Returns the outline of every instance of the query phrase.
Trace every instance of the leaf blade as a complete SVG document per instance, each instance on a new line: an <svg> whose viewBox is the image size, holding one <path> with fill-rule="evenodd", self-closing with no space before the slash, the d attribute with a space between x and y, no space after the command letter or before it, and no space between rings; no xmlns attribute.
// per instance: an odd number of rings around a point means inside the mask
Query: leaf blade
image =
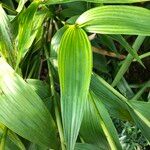
<svg viewBox="0 0 150 150"><path fill-rule="evenodd" d="M86 101L86 97L87 97L90 80L92 68L92 57L91 46L87 36L83 30L74 26L70 26L66 31L63 36L61 40L59 51L58 60L58 67L60 83L61 91L61 106L62 116L64 131L64 136L66 141L67 149L70 150L74 149L75 144L81 123L83 115L83 108ZM82 68L82 71L79 70Z"/></svg>
<svg viewBox="0 0 150 150"><path fill-rule="evenodd" d="M103 6L91 9L85 12L80 16L79 17L76 22L80 27L84 27L85 30L89 32L95 33L110 34L119 34L138 35L142 35L149 36L150 34L150 10L144 8L133 6L123 6L125 5L119 6L116 5L112 6ZM141 27L142 25L142 29Z"/></svg>

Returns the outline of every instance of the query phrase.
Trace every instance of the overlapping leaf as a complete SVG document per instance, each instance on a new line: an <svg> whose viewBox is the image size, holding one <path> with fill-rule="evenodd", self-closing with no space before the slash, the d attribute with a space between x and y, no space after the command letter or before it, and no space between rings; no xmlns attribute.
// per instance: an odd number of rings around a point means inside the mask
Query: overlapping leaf
<svg viewBox="0 0 150 150"><path fill-rule="evenodd" d="M18 76L10 66L2 59L0 59L0 113L0 122L3 122L2 123L13 131L25 138L31 141L40 145L44 145L48 147L56 148L57 146L57 138L56 127L52 117L51 116L49 112L39 97L20 76Z"/></svg>
<svg viewBox="0 0 150 150"><path fill-rule="evenodd" d="M129 109L130 112L134 121L136 124L140 129L143 133L143 134L148 140L150 143L150 131L149 133L150 129L150 102L146 102L134 101L129 101L130 106Z"/></svg>
<svg viewBox="0 0 150 150"><path fill-rule="evenodd" d="M127 107L128 109L128 107L125 102L121 100L121 98L114 94L109 88L110 87L111 89L111 86L104 80L99 76L95 74L92 75L92 76L90 88L101 100L105 105L109 112L109 113L115 117L120 118L126 120L132 120L132 119L129 113Z"/></svg>
<svg viewBox="0 0 150 150"><path fill-rule="evenodd" d="M107 144L105 140L106 138L109 144L110 148L115 150L120 149L120 150L122 149L120 143L119 144L119 139L115 128L106 109L103 104L97 96L95 96L95 94L91 92L89 96L88 102L85 113L86 119L84 119L82 125L84 125L83 131L84 132L82 133L87 135L82 138L86 138L91 140L87 142L89 142L93 141L95 143L99 145L99 147L101 147L105 149L108 144ZM86 127L89 126L89 128L88 130L84 130L88 128ZM92 130L91 134L89 135L90 130ZM105 141L100 141L103 139ZM103 137L104 135L105 137L105 138ZM109 149L108 146L107 149ZM102 136L101 138L99 137ZM101 146L103 145L104 147ZM82 131L82 128L81 129Z"/></svg>
<svg viewBox="0 0 150 150"><path fill-rule="evenodd" d="M95 33L110 34L117 34L136 35L142 35L149 36L150 34L150 10L144 8L133 6L119 6L115 5L113 6L104 6L91 9L85 12L78 18L76 22L80 27L84 27L85 30L89 32Z"/></svg>
<svg viewBox="0 0 150 150"><path fill-rule="evenodd" d="M66 31L63 36L61 40L60 49L59 47L58 64L59 76L60 80L61 94L61 104L62 118L64 130L64 136L66 141L67 149L70 150L74 149L75 144L78 134L82 119L84 111L84 105L85 105L88 92L91 74L92 68L92 55L91 46L87 36L83 30L75 26L70 26Z"/></svg>
<svg viewBox="0 0 150 150"><path fill-rule="evenodd" d="M98 96L108 109L109 113L120 118L125 119L129 121L135 122L135 123L141 130L147 139L150 140L150 136L149 132L150 126L150 111L149 113L150 103L148 102L132 101L128 101L126 98L113 88L105 81L101 78L95 75L93 77L92 75L91 87L92 91Z"/></svg>

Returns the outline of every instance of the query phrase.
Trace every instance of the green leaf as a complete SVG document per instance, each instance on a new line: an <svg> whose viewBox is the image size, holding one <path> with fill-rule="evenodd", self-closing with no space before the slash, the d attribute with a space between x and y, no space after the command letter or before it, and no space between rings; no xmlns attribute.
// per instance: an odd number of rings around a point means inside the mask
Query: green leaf
<svg viewBox="0 0 150 150"><path fill-rule="evenodd" d="M64 136L66 141L67 149L69 150L73 150L74 148L80 127L83 116L84 109L84 105L85 105L89 87L92 69L92 55L91 46L87 36L83 30L75 26L70 26L66 31L63 36L61 40L59 51L58 60L58 68L60 81L61 95L61 104L62 118L64 130Z"/></svg>
<svg viewBox="0 0 150 150"><path fill-rule="evenodd" d="M122 65L116 75L111 85L114 87L117 85L125 73L128 69L133 60L133 56L130 54L128 54L128 55L124 61ZM134 50L138 51L140 48L145 38L144 36L138 36L135 41L132 47L133 47Z"/></svg>
<svg viewBox="0 0 150 150"><path fill-rule="evenodd" d="M57 59L58 51L60 44L61 39L64 33L68 28L68 26L65 26L61 28L56 32L51 41L51 46L50 44L51 47L50 60L52 64L55 68L57 71L58 64Z"/></svg>
<svg viewBox="0 0 150 150"><path fill-rule="evenodd" d="M123 119L123 117L127 119L129 121L134 121L135 123L141 130L147 139L150 141L150 135L148 131L149 131L150 127L150 103L148 102L133 101L129 101L122 95L112 87L105 81L102 78L94 76L96 77L94 78L95 82L90 84L93 84L92 87L93 92L97 95L108 109L108 110L110 113L114 113L114 116L116 116ZM100 81L103 86L103 88L100 88ZM104 90L105 90L105 95L104 97L104 93L101 92ZM103 93L103 97L101 96ZM92 79L93 81L93 76ZM93 85L96 84L95 86ZM106 91L107 88L107 93ZM110 104L110 108L109 106ZM118 116L117 115L118 112Z"/></svg>
<svg viewBox="0 0 150 150"><path fill-rule="evenodd" d="M84 114L80 130L80 135L82 138L84 142L91 144L99 148L100 149L110 149L110 148L104 133L101 127L101 123L100 125L101 119L95 108L91 95L89 94L86 104L84 107L85 108L84 113Z"/></svg>
<svg viewBox="0 0 150 150"><path fill-rule="evenodd" d="M83 143L76 143L75 148L75 150L103 150L105 149L100 149L97 147L91 144Z"/></svg>
<svg viewBox="0 0 150 150"><path fill-rule="evenodd" d="M7 59L7 60L10 64L14 64L14 57L12 56L14 56L13 52L14 54L13 38L11 29L11 25L9 20L4 10L3 9L1 3L0 6L0 54L3 58Z"/></svg>
<svg viewBox="0 0 150 150"><path fill-rule="evenodd" d="M96 3L130 3L139 2L150 1L148 0L45 0L44 3L49 4L54 4L65 3L79 1L91 2Z"/></svg>
<svg viewBox="0 0 150 150"><path fill-rule="evenodd" d="M99 98L97 97L92 93L90 93L90 99L91 103L90 105L94 104L92 105L94 105L95 113L97 113L99 117L99 123L106 137L109 144L110 148L114 150L119 150L117 149L121 150L122 148L119 142L119 138L117 134L117 132L110 117L108 112L107 111L105 107Z"/></svg>
<svg viewBox="0 0 150 150"><path fill-rule="evenodd" d="M19 4L16 11L19 12L21 11L24 6L24 4L29 0L19 0Z"/></svg>
<svg viewBox="0 0 150 150"><path fill-rule="evenodd" d="M34 143L36 143L40 145L44 145L48 147L55 148L57 147L57 137L56 126L53 119L45 106L38 95L32 89L20 76L16 74L12 68L2 59L0 59L0 71L1 69L0 76L0 122L2 123L16 133Z"/></svg>
<svg viewBox="0 0 150 150"><path fill-rule="evenodd" d="M125 50L129 52L133 57L134 58L142 65L144 66L139 56L138 55L136 50L131 47L128 43L123 37L124 36L118 35L110 35L110 37L120 43L125 49Z"/></svg>
<svg viewBox="0 0 150 150"><path fill-rule="evenodd" d="M129 110L134 120L134 121L138 127L139 127L143 134L147 139L150 143L150 131L149 133L150 129L150 102L133 101L132 101L129 101L130 106Z"/></svg>
<svg viewBox="0 0 150 150"><path fill-rule="evenodd" d="M132 119L127 108L128 108L127 104L122 100L122 97L115 94L114 94L113 90L117 91L110 86L112 85L110 85L103 79L99 76L95 74L93 74L91 79L91 83L90 88L93 92L93 93L99 97L99 98L104 104L108 110L111 115L115 117L120 118L124 120L128 120L128 121L132 120Z"/></svg>
<svg viewBox="0 0 150 150"><path fill-rule="evenodd" d="M5 146L5 148L9 147L10 148L7 148L11 150L13 146L17 149L15 150L18 150L20 147L21 150L25 150L25 147L22 142L15 133L10 130L8 130L7 135ZM3 124L0 124L0 135L1 135L5 127Z"/></svg>
<svg viewBox="0 0 150 150"><path fill-rule="evenodd" d="M24 58L24 56L26 53L28 49L31 45L34 39L35 38L31 37L31 34L33 27L34 24L33 23L34 16L36 12L39 5L39 2L36 1L30 4L30 5L25 11L21 12L20 16L19 17L19 28L18 35L16 40L18 52L18 59L17 66L20 61L23 56Z"/></svg>
<svg viewBox="0 0 150 150"><path fill-rule="evenodd" d="M113 6L103 6L91 9L85 12L78 18L76 22L79 26L84 28L86 31L94 33L109 34L115 34L142 35L149 36L150 34L150 10L144 8L133 6L119 6L115 5Z"/></svg>

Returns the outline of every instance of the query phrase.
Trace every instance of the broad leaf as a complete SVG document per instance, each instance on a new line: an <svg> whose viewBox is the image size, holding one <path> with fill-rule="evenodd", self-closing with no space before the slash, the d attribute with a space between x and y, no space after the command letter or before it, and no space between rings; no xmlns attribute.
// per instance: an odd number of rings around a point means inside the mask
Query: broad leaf
<svg viewBox="0 0 150 150"><path fill-rule="evenodd" d="M87 36L83 30L75 26L70 26L66 31L63 36L61 40L59 51L58 60L58 66L60 82L61 92L61 104L62 118L64 130L64 136L66 141L67 149L70 150L74 149L75 143L77 138L81 123L83 115L84 109L84 105L85 105L89 87L92 68L92 55L91 46Z"/></svg>
<svg viewBox="0 0 150 150"><path fill-rule="evenodd" d="M96 3L130 3L139 2L150 1L148 0L45 0L44 3L49 4L54 4L65 3L79 1L91 2Z"/></svg>
<svg viewBox="0 0 150 150"><path fill-rule="evenodd" d="M116 5L112 6L103 6L91 9L85 12L78 18L76 22L79 26L84 28L86 31L94 33L111 34L119 34L138 35L142 35L149 36L150 34L150 10L144 8L133 6L119 6Z"/></svg>
<svg viewBox="0 0 150 150"><path fill-rule="evenodd" d="M44 145L48 147L56 148L57 138L56 127L52 117L38 95L32 89L20 76L16 74L12 68L2 59L0 59L0 113L0 122L21 136L31 141L40 145Z"/></svg>

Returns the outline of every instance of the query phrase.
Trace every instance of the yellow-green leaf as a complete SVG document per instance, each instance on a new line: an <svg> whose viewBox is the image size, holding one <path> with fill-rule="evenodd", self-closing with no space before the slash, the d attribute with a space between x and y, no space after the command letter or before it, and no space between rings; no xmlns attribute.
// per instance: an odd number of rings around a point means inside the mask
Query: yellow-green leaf
<svg viewBox="0 0 150 150"><path fill-rule="evenodd" d="M94 8L89 10L85 12L80 16L79 17L76 22L79 26L84 28L86 31L94 33L111 34L118 34L137 35L142 35L149 36L150 34L150 10L143 8L134 6L114 5L112 6L103 6Z"/></svg>
<svg viewBox="0 0 150 150"><path fill-rule="evenodd" d="M58 68L60 81L61 93L61 104L62 118L64 130L64 134L65 140L67 147L68 150L73 150L74 148L80 127L83 116L84 110L84 106L86 103L87 96L89 88L90 81L92 69L92 54L91 47L90 43L86 34L82 29L75 26L70 26L66 31L63 36L61 40L59 51L58 60Z"/></svg>
<svg viewBox="0 0 150 150"><path fill-rule="evenodd" d="M1 57L0 62L0 122L16 133L34 143L36 143L40 145L44 145L48 147L55 148L57 147L57 134L55 122L44 104L40 98L28 84L17 74L15 72Z"/></svg>

